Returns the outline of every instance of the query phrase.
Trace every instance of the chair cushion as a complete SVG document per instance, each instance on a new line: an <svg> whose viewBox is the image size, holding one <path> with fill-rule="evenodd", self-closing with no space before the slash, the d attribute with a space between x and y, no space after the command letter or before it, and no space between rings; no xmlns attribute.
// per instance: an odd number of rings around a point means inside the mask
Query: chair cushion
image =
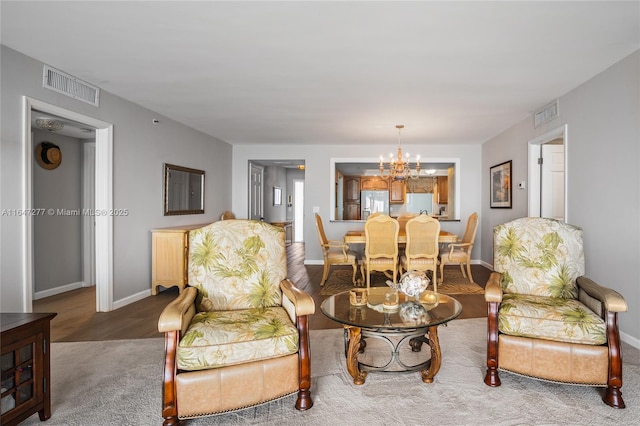
<svg viewBox="0 0 640 426"><path fill-rule="evenodd" d="M603 320L586 306L577 300L529 295L505 294L499 310L498 324L500 332L510 335L573 343L598 345L606 343L606 326Z"/></svg>
<svg viewBox="0 0 640 426"><path fill-rule="evenodd" d="M461 250L454 250L453 252L447 251L441 253L441 258L445 263L448 262L454 263L457 262L466 262L469 256L468 252Z"/></svg>
<svg viewBox="0 0 640 426"><path fill-rule="evenodd" d="M411 264L417 266L417 265L424 266L436 266L438 262L437 259L431 258L412 258L411 260ZM402 265L407 265L408 261L408 259L405 254L401 256L401 261Z"/></svg>
<svg viewBox="0 0 640 426"><path fill-rule="evenodd" d="M347 251L347 258L346 260L342 252L343 251L332 251L327 254L327 258L330 264L343 263L354 264L356 261L356 253L352 251Z"/></svg>
<svg viewBox="0 0 640 426"><path fill-rule="evenodd" d="M189 285L198 288L197 311L248 309L262 307L280 306L282 298L280 283L286 276L286 250L284 242L284 229L260 221L242 220L228 220L215 222L202 228L190 231L189 261L188 270Z"/></svg>
<svg viewBox="0 0 640 426"><path fill-rule="evenodd" d="M279 307L229 311L202 312L195 315L187 331L180 341L177 351L177 363L179 369L192 371L219 367L281 356L296 353L298 349L298 332L296 327L291 321L285 309Z"/></svg>
<svg viewBox="0 0 640 426"><path fill-rule="evenodd" d="M576 278L585 274L582 232L580 228L553 219L539 218L522 218L494 227L494 271L502 273L502 292L576 299L578 294L576 283Z"/></svg>

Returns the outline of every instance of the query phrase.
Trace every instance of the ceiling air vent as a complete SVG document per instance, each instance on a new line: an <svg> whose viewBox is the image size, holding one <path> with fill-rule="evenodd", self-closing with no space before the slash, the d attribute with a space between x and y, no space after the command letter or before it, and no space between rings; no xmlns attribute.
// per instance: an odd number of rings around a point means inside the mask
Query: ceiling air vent
<svg viewBox="0 0 640 426"><path fill-rule="evenodd" d="M559 104L558 99L543 108L539 111L535 113L534 117L535 127L537 127L559 116Z"/></svg>
<svg viewBox="0 0 640 426"><path fill-rule="evenodd" d="M82 101L97 107L99 106L99 95L100 89L97 87L56 69L45 65L43 71L43 87L71 97L78 100Z"/></svg>

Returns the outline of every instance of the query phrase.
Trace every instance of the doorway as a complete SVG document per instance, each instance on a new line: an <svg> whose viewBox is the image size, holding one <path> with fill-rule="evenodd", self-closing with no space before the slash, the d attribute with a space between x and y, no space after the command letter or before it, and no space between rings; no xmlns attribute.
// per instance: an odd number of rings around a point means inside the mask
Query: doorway
<svg viewBox="0 0 640 426"><path fill-rule="evenodd" d="M32 115L35 111L39 111L73 121L96 129L95 150L95 191L94 206L97 211L111 211L113 207L113 125L105 122L27 97L23 97L24 108L23 141L24 174L22 178L25 190L23 201L25 210L33 210L33 174L34 160L32 147L33 143L31 128ZM96 312L107 312L113 310L113 221L110 215L95 215L95 254ZM23 221L23 239L24 243L23 261L25 268L25 277L23 283L24 312L31 312L33 300L34 256L34 224L33 217L24 216Z"/></svg>
<svg viewBox="0 0 640 426"><path fill-rule="evenodd" d="M529 171L529 196L528 217L546 217L564 221L568 221L567 196L567 124L529 141L528 167Z"/></svg>
<svg viewBox="0 0 640 426"><path fill-rule="evenodd" d="M263 220L264 217L263 212L263 184L264 168L254 163L249 163L249 219L254 220Z"/></svg>
<svg viewBox="0 0 640 426"><path fill-rule="evenodd" d="M294 191L294 201L293 205L294 209L294 217L293 230L294 228L293 242L304 242L304 180L300 179L293 179Z"/></svg>

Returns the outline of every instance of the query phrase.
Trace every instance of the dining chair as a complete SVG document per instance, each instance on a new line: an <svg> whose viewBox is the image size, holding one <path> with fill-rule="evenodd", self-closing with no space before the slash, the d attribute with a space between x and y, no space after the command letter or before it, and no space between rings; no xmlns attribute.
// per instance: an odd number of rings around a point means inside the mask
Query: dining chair
<svg viewBox="0 0 640 426"><path fill-rule="evenodd" d="M357 286L356 278L357 268L357 254L353 251L349 250L349 245L343 242L335 240L328 240L325 233L322 220L320 215L315 213L317 231L323 253L324 265L323 275L319 286L323 286L328 277L331 265L350 265L353 269L352 283Z"/></svg>
<svg viewBox="0 0 640 426"><path fill-rule="evenodd" d="M370 287L370 275L372 271L377 271L382 272L395 283L397 281L398 269L398 241L399 225L398 221L387 215L382 214L369 219L365 223L365 244L364 257L361 268L363 279L366 275L367 292Z"/></svg>
<svg viewBox="0 0 640 426"><path fill-rule="evenodd" d="M434 292L437 292L437 280L438 258L439 248L438 239L440 231L440 221L427 215L418 215L411 219L406 224L406 236L407 240L404 254L400 256L400 272L415 270L427 272L432 270L432 279Z"/></svg>
<svg viewBox="0 0 640 426"><path fill-rule="evenodd" d="M444 279L443 273L445 264L459 264L463 277L467 277L472 284L474 282L471 272L470 263L471 252L473 248L478 222L478 215L474 212L468 218L464 235L461 243L450 243L447 250L443 251L440 256L440 279L442 283ZM466 264L466 274L464 267Z"/></svg>
<svg viewBox="0 0 640 426"><path fill-rule="evenodd" d="M236 218L235 214L229 211L224 211L221 215L220 220L227 220L236 219Z"/></svg>

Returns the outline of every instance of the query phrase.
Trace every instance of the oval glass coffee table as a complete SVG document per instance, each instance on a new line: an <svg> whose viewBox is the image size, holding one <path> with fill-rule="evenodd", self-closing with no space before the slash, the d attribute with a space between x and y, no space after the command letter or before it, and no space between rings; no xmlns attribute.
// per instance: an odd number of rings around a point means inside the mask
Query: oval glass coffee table
<svg viewBox="0 0 640 426"><path fill-rule="evenodd" d="M344 325L345 331L345 350L347 370L352 377L356 385L363 385L368 371L420 371L423 382L432 383L441 366L441 354L437 331L438 326L454 319L462 313L462 306L455 298L442 294L436 294L439 300L427 299L433 292L425 292L418 299L398 293L398 307L391 309L385 309L383 303L390 289L386 287L372 287L369 291L367 304L360 306L351 305L349 290L330 296L321 303L321 310L325 316ZM359 355L364 354L369 338L384 342L383 346L390 349L389 361L383 365L375 365L359 360ZM416 363L407 363L401 359L401 352L420 352L423 342L430 346L430 358Z"/></svg>

